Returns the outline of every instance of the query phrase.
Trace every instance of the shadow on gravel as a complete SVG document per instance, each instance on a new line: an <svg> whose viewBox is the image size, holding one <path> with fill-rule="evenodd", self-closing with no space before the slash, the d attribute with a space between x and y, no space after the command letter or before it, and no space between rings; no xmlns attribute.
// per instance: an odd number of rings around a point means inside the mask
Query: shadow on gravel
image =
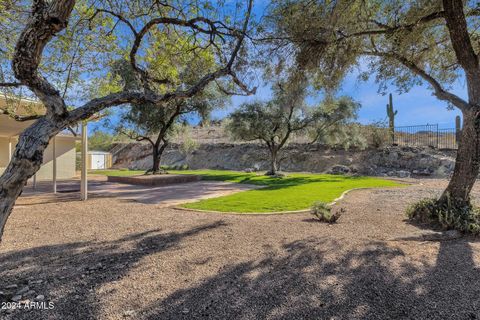
<svg viewBox="0 0 480 320"><path fill-rule="evenodd" d="M327 258L335 250L342 250L341 244L328 240L312 240L292 243L284 246L282 254L255 261L233 264L214 277L207 279L194 288L180 289L166 299L138 313L138 318L145 319L344 319L475 319L480 316L480 301L479 270L475 268L469 243L465 241L441 242L436 263L433 267L423 261L413 264L405 262L403 251L389 247L380 242L373 242L362 250L348 250L333 260Z"/></svg>
<svg viewBox="0 0 480 320"><path fill-rule="evenodd" d="M56 304L53 310L16 310L8 316L4 310L0 310L0 319L96 319L100 318L98 312L102 305L101 299L97 296L96 292L104 284L118 280L127 275L137 262L148 255L163 251L170 250L172 254L181 249L181 243L184 238L191 237L203 232L222 227L227 225L222 221L201 226L178 233L163 233L158 229L131 235L114 241L104 242L79 242L62 245L56 245L33 248L28 250L0 254L0 302L9 301L19 289L28 286L30 290L34 290L33 297L40 294L45 296L45 301L52 301ZM10 284L16 284L19 288L7 289Z"/></svg>
<svg viewBox="0 0 480 320"><path fill-rule="evenodd" d="M309 239L283 245L280 252L268 251L263 259L240 262L233 261L213 277L207 278L193 287L179 289L165 299L137 310L127 318L134 319L354 319L479 319L480 298L479 269L475 267L469 242L464 239L439 243L439 251L435 264L421 260L411 261L400 248L381 242L370 242L360 247L323 238ZM225 226L223 222L200 226L180 233L163 233L157 229L109 242L89 242L43 247L0 255L0 289L11 283L19 283L42 279L43 283L30 286L35 290L56 301L55 309L48 311L15 311L9 319L101 319L100 311L105 298L98 295L98 289L105 284L125 277L140 259L160 251L171 250L172 255L181 255L182 239ZM120 305L116 318L122 318L124 311ZM209 261L199 260L199 265Z"/></svg>

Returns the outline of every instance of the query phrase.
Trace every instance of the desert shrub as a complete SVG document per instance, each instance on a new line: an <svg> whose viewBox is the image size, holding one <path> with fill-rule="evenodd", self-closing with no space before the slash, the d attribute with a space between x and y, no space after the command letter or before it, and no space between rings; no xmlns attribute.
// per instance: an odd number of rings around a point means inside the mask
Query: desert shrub
<svg viewBox="0 0 480 320"><path fill-rule="evenodd" d="M368 147L368 143L367 139L364 134L364 126L357 123L350 123L341 126L340 128L336 128L336 130L330 130L326 131L324 135L320 139L319 137L318 143L329 147L335 149L342 148L346 150L353 148L357 148L362 150Z"/></svg>
<svg viewBox="0 0 480 320"><path fill-rule="evenodd" d="M179 150L182 154L186 156L194 151L198 149L199 145L198 141L194 138L190 126L182 126L179 130L177 134L180 138L179 143Z"/></svg>
<svg viewBox="0 0 480 320"><path fill-rule="evenodd" d="M374 148L381 148L392 143L389 138L389 132L387 127L385 121L375 121L370 124L359 126L358 130L359 130L361 136L363 136L366 141L367 145Z"/></svg>
<svg viewBox="0 0 480 320"><path fill-rule="evenodd" d="M480 234L480 208L472 206L470 203L466 204L457 204L452 198L448 197L446 201L440 203L435 199L424 199L409 206L405 212L410 220L425 223L429 223L437 225L445 229L454 229L462 232L476 234Z"/></svg>
<svg viewBox="0 0 480 320"><path fill-rule="evenodd" d="M312 206L311 210L311 214L315 216L319 221L324 222L331 223L335 223L341 215L341 214L338 210L334 213L332 212L332 208L326 203L320 201L316 201Z"/></svg>

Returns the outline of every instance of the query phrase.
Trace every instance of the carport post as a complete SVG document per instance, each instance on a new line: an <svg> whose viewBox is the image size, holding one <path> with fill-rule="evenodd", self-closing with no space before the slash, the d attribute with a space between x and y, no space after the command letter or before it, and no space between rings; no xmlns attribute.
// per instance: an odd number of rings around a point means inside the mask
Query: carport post
<svg viewBox="0 0 480 320"><path fill-rule="evenodd" d="M87 122L83 120L82 124L82 128L81 135L82 139L81 148L81 200L87 200L88 195L87 166L88 145L87 126Z"/></svg>
<svg viewBox="0 0 480 320"><path fill-rule="evenodd" d="M53 137L52 145L53 161L53 178L52 176L53 184L53 193L56 194L57 192L57 164L56 145L56 136Z"/></svg>

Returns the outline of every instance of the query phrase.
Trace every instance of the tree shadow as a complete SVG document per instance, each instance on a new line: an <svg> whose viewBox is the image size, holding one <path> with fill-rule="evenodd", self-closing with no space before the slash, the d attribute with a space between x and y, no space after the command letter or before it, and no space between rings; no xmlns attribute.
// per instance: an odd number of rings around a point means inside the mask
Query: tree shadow
<svg viewBox="0 0 480 320"><path fill-rule="evenodd" d="M181 232L162 233L159 229L134 234L112 241L94 242L90 241L38 247L30 249L0 254L0 288L7 288L12 284L17 284L18 288L10 289L1 289L0 302L9 301L18 289L28 286L30 290L35 290L34 296L38 294L44 295L46 301L54 301L56 308L49 310L16 310L10 315L11 319L98 319L101 305L97 292L104 284L122 279L144 257L167 250L174 252L180 250L182 240L213 229L227 226L223 221L213 223L200 226ZM5 310L0 310L0 318L7 317Z"/></svg>
<svg viewBox="0 0 480 320"><path fill-rule="evenodd" d="M162 301L158 301L141 312L138 317L144 319L377 319L477 319L480 315L480 289L478 285L479 270L474 265L469 243L464 240L441 243L436 261L433 265L425 261L410 261L401 249L387 246L385 242L373 242L359 249L349 248L333 240L321 239L311 239L285 244L281 254L268 256L263 259L233 264L218 274L191 288L178 290ZM332 259L336 250L339 254Z"/></svg>
<svg viewBox="0 0 480 320"><path fill-rule="evenodd" d="M236 262L232 261L217 273L198 282L194 286L178 288L166 297L135 311L132 319L367 319L475 319L480 317L480 288L477 283L480 273L474 262L470 239L440 242L438 252L429 252L433 247L423 248L421 243L414 243L421 250L427 250L425 257L418 255L411 257L396 244L375 241L354 243L323 237L286 243L278 250L266 251L262 258ZM40 247L0 254L0 289L12 283L33 283L40 278L43 282L29 286L55 301L55 310L16 310L10 319L100 319L105 296L99 296L98 292L104 285L124 278L143 257L167 250L174 255L182 255L182 240L226 225L223 221L173 233L163 233L159 230L152 230L127 236L114 241L96 242L81 242ZM212 257L200 257L190 268L207 264ZM121 318L123 310L120 305L114 317ZM425 258L437 253L436 260Z"/></svg>

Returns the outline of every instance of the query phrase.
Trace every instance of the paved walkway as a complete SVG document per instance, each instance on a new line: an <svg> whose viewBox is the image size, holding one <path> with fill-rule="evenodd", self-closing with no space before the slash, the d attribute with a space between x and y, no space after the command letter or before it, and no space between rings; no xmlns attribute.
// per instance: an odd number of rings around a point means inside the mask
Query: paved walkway
<svg viewBox="0 0 480 320"><path fill-rule="evenodd" d="M186 183L181 183L164 186L155 186L157 187L124 184L105 181L107 177L99 176L94 176L89 178L89 183L88 190L90 198L115 197L123 200L132 201L148 204L155 204L164 207L173 206L185 203L197 201L203 199L217 197L255 188L254 186L214 181L202 181ZM57 194L52 194L52 182L49 181L39 182L34 190L31 184L25 188L22 195L17 202L17 205L36 204L54 202L74 201L80 199L80 182L77 178L71 180L59 181L57 184Z"/></svg>

